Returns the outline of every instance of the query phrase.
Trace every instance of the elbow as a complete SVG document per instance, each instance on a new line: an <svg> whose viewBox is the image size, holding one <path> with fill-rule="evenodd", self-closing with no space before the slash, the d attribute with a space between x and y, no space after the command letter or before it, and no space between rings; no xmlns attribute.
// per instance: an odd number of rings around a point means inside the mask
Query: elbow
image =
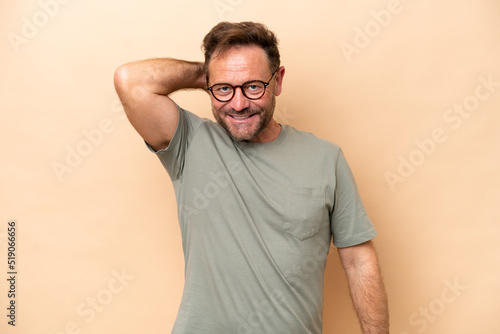
<svg viewBox="0 0 500 334"><path fill-rule="evenodd" d="M129 87L130 71L128 63L123 65L119 66L115 71L113 79L114 83L115 89L119 95L125 90L128 85Z"/></svg>

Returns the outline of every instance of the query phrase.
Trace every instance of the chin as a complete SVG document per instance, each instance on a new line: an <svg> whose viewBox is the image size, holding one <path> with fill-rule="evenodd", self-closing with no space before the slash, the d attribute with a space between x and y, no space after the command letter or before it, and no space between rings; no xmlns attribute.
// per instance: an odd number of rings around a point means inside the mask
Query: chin
<svg viewBox="0 0 500 334"><path fill-rule="evenodd" d="M228 122L224 119L219 118L218 122L234 140L239 141L251 141L255 139L262 131L266 127L261 118L255 123L245 127L240 127L232 124Z"/></svg>
<svg viewBox="0 0 500 334"><path fill-rule="evenodd" d="M237 132L229 130L229 132L226 128L226 130L228 133L234 140L239 141L251 141L256 138L258 134L255 130L250 133L238 131Z"/></svg>
<svg viewBox="0 0 500 334"><path fill-rule="evenodd" d="M253 116L257 118L252 123L247 126L239 126L234 124L229 120L225 119L229 116L225 116L226 113L221 111L217 109L212 105L212 109L215 120L222 126L231 138L237 141L254 141L259 135L268 125L272 118L273 112L262 108L254 110L257 115Z"/></svg>

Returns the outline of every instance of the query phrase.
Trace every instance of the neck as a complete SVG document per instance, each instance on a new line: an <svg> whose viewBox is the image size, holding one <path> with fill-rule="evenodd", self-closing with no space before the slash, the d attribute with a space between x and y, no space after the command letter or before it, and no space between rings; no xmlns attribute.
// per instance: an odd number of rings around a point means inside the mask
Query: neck
<svg viewBox="0 0 500 334"><path fill-rule="evenodd" d="M265 143L273 141L278 138L279 135L281 131L281 125L272 118L266 128L262 130L262 132L257 135L254 139L250 140L250 142L261 143Z"/></svg>

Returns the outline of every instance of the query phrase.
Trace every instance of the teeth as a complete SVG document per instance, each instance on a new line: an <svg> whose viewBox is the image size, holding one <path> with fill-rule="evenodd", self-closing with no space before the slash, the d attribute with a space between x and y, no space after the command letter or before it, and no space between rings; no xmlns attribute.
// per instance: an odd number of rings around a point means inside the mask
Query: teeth
<svg viewBox="0 0 500 334"><path fill-rule="evenodd" d="M250 117L250 115L246 116L232 116L233 118L238 119L246 119Z"/></svg>

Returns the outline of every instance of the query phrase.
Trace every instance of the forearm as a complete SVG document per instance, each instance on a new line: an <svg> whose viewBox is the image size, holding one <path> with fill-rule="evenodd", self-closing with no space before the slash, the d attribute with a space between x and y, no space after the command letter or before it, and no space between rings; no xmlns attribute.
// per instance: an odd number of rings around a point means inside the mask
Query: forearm
<svg viewBox="0 0 500 334"><path fill-rule="evenodd" d="M389 323L388 304L387 297L380 271L376 252L372 242L370 241L357 245L338 249L341 261L347 276L351 296L364 334L389 334Z"/></svg>
<svg viewBox="0 0 500 334"><path fill-rule="evenodd" d="M364 334L389 334L389 323L388 304L386 292L377 262L373 261L346 270L346 274L348 279L351 296Z"/></svg>
<svg viewBox="0 0 500 334"><path fill-rule="evenodd" d="M206 77L203 68L203 63L199 62L194 62L170 58L156 58L128 63L119 67L116 74L124 90L132 91L139 88L148 92L160 95L168 95L175 91L183 89L202 89L206 88Z"/></svg>

